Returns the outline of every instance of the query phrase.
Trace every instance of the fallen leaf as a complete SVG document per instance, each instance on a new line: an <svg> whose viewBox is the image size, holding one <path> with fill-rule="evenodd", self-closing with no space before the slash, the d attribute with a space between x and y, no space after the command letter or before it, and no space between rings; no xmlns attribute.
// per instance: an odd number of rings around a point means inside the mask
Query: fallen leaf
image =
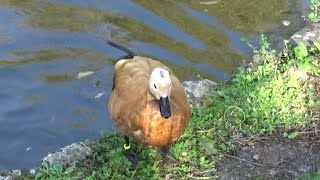
<svg viewBox="0 0 320 180"><path fill-rule="evenodd" d="M287 20L283 20L282 23L284 26L288 26L292 23L291 22Z"/></svg>
<svg viewBox="0 0 320 180"><path fill-rule="evenodd" d="M93 98L97 99L101 97L105 94L105 92L101 92L99 93Z"/></svg>
<svg viewBox="0 0 320 180"><path fill-rule="evenodd" d="M211 5L216 4L220 2L220 0L212 0L214 1L210 1L204 2L205 1L199 2L199 3L203 5Z"/></svg>
<svg viewBox="0 0 320 180"><path fill-rule="evenodd" d="M210 155L217 154L218 152L218 151L215 147L214 143L210 140L209 139L207 140L204 142L203 141L203 146L206 152Z"/></svg>
<svg viewBox="0 0 320 180"><path fill-rule="evenodd" d="M173 174L168 174L166 175L164 180L170 180L170 176Z"/></svg>
<svg viewBox="0 0 320 180"><path fill-rule="evenodd" d="M79 72L77 76L77 79L80 79L90 75L94 73L93 71L89 71L85 72Z"/></svg>

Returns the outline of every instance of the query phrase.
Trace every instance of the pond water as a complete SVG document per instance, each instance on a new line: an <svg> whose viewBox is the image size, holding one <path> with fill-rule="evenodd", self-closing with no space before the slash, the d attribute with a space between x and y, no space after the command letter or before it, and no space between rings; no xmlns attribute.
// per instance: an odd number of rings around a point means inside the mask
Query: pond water
<svg viewBox="0 0 320 180"><path fill-rule="evenodd" d="M30 0L26 1L16 0L0 0L0 170L18 168L31 168L39 165L41 158L48 153L70 143L89 139L93 140L99 138L99 131L104 130L112 131L112 125L110 121L107 109L108 98L112 84L112 71L116 59L126 54L105 44L107 39L131 48L139 54L152 57L161 60L174 70L181 81L208 78L218 82L222 82L228 79L233 71L249 59L252 50L239 41L242 36L249 38L256 44L258 38L261 33L269 34L273 44L276 48L282 40L289 37L303 26L304 22L301 17L305 13L307 6L307 0L216 0L207 5L201 1L172 1L126 0ZM77 73L86 71L95 71L91 76L78 80ZM292 23L287 27L282 24L283 19ZM106 93L100 98L93 98L99 93Z"/></svg>

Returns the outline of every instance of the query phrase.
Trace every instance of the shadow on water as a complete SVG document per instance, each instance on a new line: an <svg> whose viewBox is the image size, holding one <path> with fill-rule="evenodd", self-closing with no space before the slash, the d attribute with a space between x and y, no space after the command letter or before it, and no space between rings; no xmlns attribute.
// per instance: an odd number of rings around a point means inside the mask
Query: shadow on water
<svg viewBox="0 0 320 180"><path fill-rule="evenodd" d="M161 60L173 69L181 80L187 80L207 78L220 82L227 80L233 71L251 57L250 49L240 42L241 35L247 37L256 43L259 34L265 33L270 35L275 46L285 38L289 37L302 26L303 21L300 17L303 13L304 1L274 0L245 1L241 0L222 0L210 5L204 5L197 1L165 1L161 2L142 0L125 0L121 1L113 0L106 1L96 0L87 1L83 0L31 0L27 1L15 0L1 0L0 5L0 99L1 104L0 115L0 169L23 168L28 168L39 165L40 159L49 151L53 151L62 146L72 142L98 138L100 130L112 130L112 126L108 116L107 107L108 97L110 92L113 67L116 58L123 56L123 52L106 45L105 40L111 40L131 48L139 54L152 57ZM95 71L90 77L78 80L77 73L83 71ZM291 24L288 28L281 24L282 20L289 20ZM97 93L105 93L101 98L94 98Z"/></svg>

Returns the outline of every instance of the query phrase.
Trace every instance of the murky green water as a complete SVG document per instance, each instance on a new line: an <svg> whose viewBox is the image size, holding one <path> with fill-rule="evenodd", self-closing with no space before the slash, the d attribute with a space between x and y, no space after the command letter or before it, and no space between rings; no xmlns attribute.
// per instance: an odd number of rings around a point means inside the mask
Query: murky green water
<svg viewBox="0 0 320 180"><path fill-rule="evenodd" d="M212 5L205 5L200 1L174 1L124 0L30 0L26 1L18 0L0 0L0 169L29 168L39 165L40 159L50 151L54 151L67 144L86 139L98 139L100 130L112 130L111 123L108 116L107 105L111 84L113 66L115 59L126 54L105 44L106 39L120 43L131 48L140 54L153 57L162 61L172 68L182 81L195 79L208 78L219 82L228 79L231 72L241 65L246 58L250 56L250 49L239 41L241 35L256 41L261 32L270 35L275 45L291 35L303 25L301 16L307 0L217 0ZM83 71L94 71L95 73L86 79L77 80L77 73ZM291 21L291 26L285 27L282 23L283 19ZM102 92L106 94L100 98L94 98L97 94ZM96 85L99 80L100 84Z"/></svg>

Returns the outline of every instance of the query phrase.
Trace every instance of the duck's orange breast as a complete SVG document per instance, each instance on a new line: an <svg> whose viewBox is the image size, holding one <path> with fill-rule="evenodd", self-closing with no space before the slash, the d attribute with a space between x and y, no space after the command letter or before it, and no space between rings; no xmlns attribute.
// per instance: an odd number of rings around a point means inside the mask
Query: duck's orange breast
<svg viewBox="0 0 320 180"><path fill-rule="evenodd" d="M171 117L167 118L163 118L160 113L159 106L157 100L153 100L148 102L144 111L139 119L136 119L136 123L140 129L134 131L132 138L140 143L155 147L160 147L165 146L171 144L177 140L181 135L185 129L189 121L189 117L186 117L179 115L175 112L175 108L172 108L172 112Z"/></svg>

